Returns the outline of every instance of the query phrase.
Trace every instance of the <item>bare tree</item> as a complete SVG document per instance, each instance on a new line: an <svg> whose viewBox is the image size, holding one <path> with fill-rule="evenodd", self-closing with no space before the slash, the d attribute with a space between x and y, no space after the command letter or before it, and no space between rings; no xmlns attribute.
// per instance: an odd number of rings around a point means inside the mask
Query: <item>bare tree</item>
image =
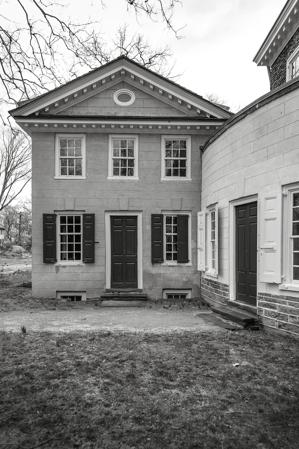
<svg viewBox="0 0 299 449"><path fill-rule="evenodd" d="M156 50L149 47L140 35L129 37L125 28L118 33L117 44L114 48L107 47L103 39L96 30L96 24L91 22L79 24L64 20L59 9L65 5L58 0L11 0L10 7L15 3L15 7L19 14L18 24L13 17L6 16L7 12L0 9L0 81L5 91L7 99L13 102L24 100L45 92L70 79L81 71L94 68L110 60L117 55L126 54L149 67L161 70L165 65L166 60L169 55L169 50L164 48ZM145 14L153 20L162 20L171 30L175 31L172 20L175 7L179 0L122 0L127 3L128 9L133 8L137 14Z"/></svg>
<svg viewBox="0 0 299 449"><path fill-rule="evenodd" d="M221 107L226 110L230 110L230 108L227 104L226 106L226 101L217 95L217 94L210 93L206 95L207 99L211 102Z"/></svg>
<svg viewBox="0 0 299 449"><path fill-rule="evenodd" d="M15 130L10 130L5 133L2 133L2 139L0 143L0 211L11 204L24 189L30 180L30 176L31 172L30 167L30 145L29 140L21 131Z"/></svg>

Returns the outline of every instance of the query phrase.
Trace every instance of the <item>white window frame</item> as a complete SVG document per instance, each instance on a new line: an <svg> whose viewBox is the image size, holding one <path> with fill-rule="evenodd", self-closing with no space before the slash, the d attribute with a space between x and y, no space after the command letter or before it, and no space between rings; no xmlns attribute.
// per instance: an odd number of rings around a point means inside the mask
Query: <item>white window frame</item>
<svg viewBox="0 0 299 449"><path fill-rule="evenodd" d="M109 146L108 169L108 179L130 181L139 179L138 174L138 159L139 147L138 136L136 135L123 135L117 134L115 135L109 135ZM119 176L113 175L113 147L112 145L113 139L124 140L133 140L134 142L134 158L135 162L134 167L134 175L132 176Z"/></svg>
<svg viewBox="0 0 299 449"><path fill-rule="evenodd" d="M191 289L163 289L162 296L163 299L168 299L167 296L169 294L186 294L186 299L190 299L191 297Z"/></svg>
<svg viewBox="0 0 299 449"><path fill-rule="evenodd" d="M192 216L191 212L179 211L162 211L163 219L163 258L164 262L160 265L171 266L192 266L192 252L191 241L192 243L191 235L192 227L191 222ZM165 217L171 215L188 215L188 248L189 262L185 263L181 263L176 261L167 261L166 258L166 219Z"/></svg>
<svg viewBox="0 0 299 449"><path fill-rule="evenodd" d="M206 249L205 254L206 252L206 269L205 274L212 277L217 278L218 276L218 249L219 241L218 234L218 207L217 203L210 205L206 208L205 221L206 219ZM215 231L214 239L212 239L212 235L211 218L213 212L215 215L215 226L214 233ZM214 243L214 260L215 262L213 267L212 260L212 240Z"/></svg>
<svg viewBox="0 0 299 449"><path fill-rule="evenodd" d="M292 53L287 60L286 67L286 81L289 81L298 77L299 76L299 72L298 75L296 77L292 77L292 73L291 66L294 60L298 57L299 57L299 46L297 46L295 50Z"/></svg>
<svg viewBox="0 0 299 449"><path fill-rule="evenodd" d="M135 100L135 96L134 92L128 89L118 89L118 90L114 92L113 97L115 103L120 106L128 106L133 104ZM126 94L130 96L130 98L129 100L124 102L120 101L118 97L122 94Z"/></svg>
<svg viewBox="0 0 299 449"><path fill-rule="evenodd" d="M56 241L57 263L59 265L83 265L83 214L81 213L69 211L64 211L66 212L61 212L57 213L56 234L57 236ZM81 259L75 260L62 260L61 258L60 243L61 245L60 228L60 220L62 216L80 216L81 218Z"/></svg>
<svg viewBox="0 0 299 449"><path fill-rule="evenodd" d="M191 181L191 136L181 135L162 135L161 138L161 181ZM165 176L165 144L166 140L186 140L186 177L174 176Z"/></svg>
<svg viewBox="0 0 299 449"><path fill-rule="evenodd" d="M292 232L292 197L294 193L299 193L299 183L288 186L283 187L283 225L282 234L283 256L283 282L279 285L279 289L284 290L299 291L299 280L293 280L293 258L292 239L293 241Z"/></svg>
<svg viewBox="0 0 299 449"><path fill-rule="evenodd" d="M67 180L76 179L76 180L81 179L86 179L86 136L83 134L56 134L55 143L55 179L63 179ZM81 140L82 165L82 175L60 175L60 139L64 138L66 139L71 138L80 138Z"/></svg>

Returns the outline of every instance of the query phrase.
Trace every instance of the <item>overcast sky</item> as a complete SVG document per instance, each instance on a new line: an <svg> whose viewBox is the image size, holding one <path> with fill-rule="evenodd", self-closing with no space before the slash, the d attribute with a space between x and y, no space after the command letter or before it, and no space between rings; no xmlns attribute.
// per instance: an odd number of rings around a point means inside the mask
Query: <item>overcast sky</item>
<svg viewBox="0 0 299 449"><path fill-rule="evenodd" d="M99 29L107 40L111 39L120 25L126 23L132 32L142 32L153 46L168 44L172 52L175 65L173 73L181 75L175 81L201 95L213 93L222 98L235 111L244 106L269 90L269 85L266 67L257 67L252 60L284 5L286 0L182 0L182 5L176 8L174 20L178 28L184 26L180 34L184 37L178 40L162 23L154 23L143 17L136 19L133 12L128 12L124 0L105 0L106 8L95 8L99 0L93 0L94 8L89 10L82 0L72 0L68 8L81 18L87 18L90 13L92 19L99 21Z"/></svg>
<svg viewBox="0 0 299 449"><path fill-rule="evenodd" d="M269 83L266 67L258 67L252 61L262 43L285 3L285 0L182 0L182 4L175 9L174 23L177 28L183 27L180 33L183 37L177 40L173 33L166 29L165 24L152 22L148 18L140 16L136 18L133 11L128 11L124 0L64 0L65 7L60 9L62 15L71 17L74 22L90 20L97 21L97 28L107 42L112 41L118 28L127 23L130 33L142 33L153 47L168 45L173 55L174 68L172 73L179 75L174 81L201 95L213 94L224 100L234 113L269 90ZM14 2L7 0L0 0L0 12L9 13L9 9L13 9L13 17L17 18L17 12ZM29 186L24 195L29 199L30 191Z"/></svg>

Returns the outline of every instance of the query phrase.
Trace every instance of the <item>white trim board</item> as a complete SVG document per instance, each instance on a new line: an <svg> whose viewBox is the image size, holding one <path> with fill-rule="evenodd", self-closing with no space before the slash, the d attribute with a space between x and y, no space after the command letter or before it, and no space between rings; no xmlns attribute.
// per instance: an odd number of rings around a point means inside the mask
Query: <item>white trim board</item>
<svg viewBox="0 0 299 449"><path fill-rule="evenodd" d="M142 259L143 255L142 242L142 212L122 211L110 211L105 213L105 237L106 259L106 289L111 289L111 223L110 216L137 216L137 288L142 290L143 286L143 263Z"/></svg>

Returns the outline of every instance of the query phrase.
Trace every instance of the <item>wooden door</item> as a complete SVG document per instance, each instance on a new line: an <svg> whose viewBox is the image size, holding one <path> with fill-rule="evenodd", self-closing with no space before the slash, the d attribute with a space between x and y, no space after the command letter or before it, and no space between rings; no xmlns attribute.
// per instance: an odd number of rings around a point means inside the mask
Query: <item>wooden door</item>
<svg viewBox="0 0 299 449"><path fill-rule="evenodd" d="M137 288L138 283L137 278L137 216L111 216L111 288Z"/></svg>
<svg viewBox="0 0 299 449"><path fill-rule="evenodd" d="M236 291L236 300L251 305L256 305L257 283L257 202L253 202L236 207Z"/></svg>

